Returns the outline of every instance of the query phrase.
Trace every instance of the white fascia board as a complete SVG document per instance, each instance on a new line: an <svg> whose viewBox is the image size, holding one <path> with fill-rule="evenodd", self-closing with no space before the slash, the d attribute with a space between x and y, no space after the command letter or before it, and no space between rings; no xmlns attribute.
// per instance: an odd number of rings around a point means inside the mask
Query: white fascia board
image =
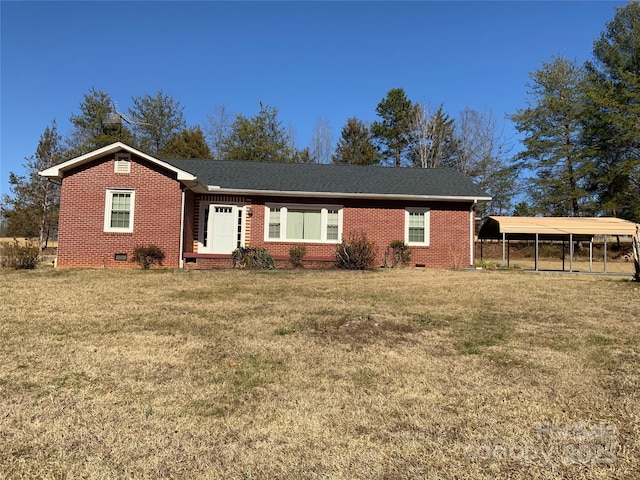
<svg viewBox="0 0 640 480"><path fill-rule="evenodd" d="M196 181L197 177L189 173L131 147L121 142L114 143L62 163L39 172L40 175L44 177L61 179L64 171L75 167L80 166L93 160L112 153L116 153L123 150L145 159L155 164L175 173L178 181Z"/></svg>
<svg viewBox="0 0 640 480"><path fill-rule="evenodd" d="M394 200L405 200L409 201L413 200L432 201L469 202L489 202L493 197L458 196L426 195L379 194L371 193L352 193L330 192L279 191L239 189L229 189L218 186L208 186L208 191L212 193L223 194L252 196L256 195L261 196L266 196L318 198L342 198L365 199Z"/></svg>

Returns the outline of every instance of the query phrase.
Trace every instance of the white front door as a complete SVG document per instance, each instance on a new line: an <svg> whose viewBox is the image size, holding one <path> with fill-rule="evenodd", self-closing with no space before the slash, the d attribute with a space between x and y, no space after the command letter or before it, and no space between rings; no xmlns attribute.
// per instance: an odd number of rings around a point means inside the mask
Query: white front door
<svg viewBox="0 0 640 480"><path fill-rule="evenodd" d="M232 205L222 205L210 204L203 207L201 218L203 226L201 233L199 251L203 253L230 254L240 245L240 241L242 237L242 209Z"/></svg>

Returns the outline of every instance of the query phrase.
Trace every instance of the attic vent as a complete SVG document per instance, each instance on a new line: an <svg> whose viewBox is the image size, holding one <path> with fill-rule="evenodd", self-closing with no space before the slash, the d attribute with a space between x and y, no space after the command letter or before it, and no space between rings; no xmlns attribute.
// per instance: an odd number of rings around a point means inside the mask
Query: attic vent
<svg viewBox="0 0 640 480"><path fill-rule="evenodd" d="M130 173L131 169L131 158L130 154L126 153L120 153L115 156L114 172L121 174L126 174Z"/></svg>

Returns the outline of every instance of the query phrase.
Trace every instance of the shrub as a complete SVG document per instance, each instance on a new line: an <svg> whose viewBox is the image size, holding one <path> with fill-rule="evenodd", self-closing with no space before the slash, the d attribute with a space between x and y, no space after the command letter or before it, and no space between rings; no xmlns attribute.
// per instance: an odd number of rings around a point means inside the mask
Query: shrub
<svg viewBox="0 0 640 480"><path fill-rule="evenodd" d="M145 246L136 246L130 261L139 263L143 269L149 269L151 265L157 264L158 265L162 265L162 261L165 259L165 255L161 248L152 244Z"/></svg>
<svg viewBox="0 0 640 480"><path fill-rule="evenodd" d="M272 256L266 249L259 247L238 247L232 254L233 268L264 269L275 269L275 263Z"/></svg>
<svg viewBox="0 0 640 480"><path fill-rule="evenodd" d="M476 267L479 268L490 270L496 270L497 266L495 262L491 261L483 260L478 260L476 263Z"/></svg>
<svg viewBox="0 0 640 480"><path fill-rule="evenodd" d="M37 265L39 257L39 250L37 245L31 242L28 242L23 245L15 238L12 244L7 242L1 244L1 258L0 263L2 267L5 267L17 269L34 269Z"/></svg>
<svg viewBox="0 0 640 480"><path fill-rule="evenodd" d="M393 240L385 252L385 265L387 265L388 258L390 255L391 267L394 268L399 266L401 267L405 267L409 264L411 257L411 248L402 241L398 240Z"/></svg>
<svg viewBox="0 0 640 480"><path fill-rule="evenodd" d="M301 244L291 247L289 251L289 257L290 261L294 268L303 268L303 259L306 254L306 247Z"/></svg>
<svg viewBox="0 0 640 480"><path fill-rule="evenodd" d="M338 268L356 270L373 269L376 256L376 246L368 239L364 233L350 235L350 237L336 248L335 253L336 264Z"/></svg>

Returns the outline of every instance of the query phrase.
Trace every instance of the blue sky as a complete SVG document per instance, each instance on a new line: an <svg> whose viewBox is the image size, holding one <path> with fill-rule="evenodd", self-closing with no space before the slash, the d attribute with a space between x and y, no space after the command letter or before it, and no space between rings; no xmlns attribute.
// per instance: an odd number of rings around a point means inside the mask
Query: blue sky
<svg viewBox="0 0 640 480"><path fill-rule="evenodd" d="M330 121L336 141L349 116L368 121L376 120L375 107L391 88L403 87L411 100L436 106L443 102L445 111L454 116L466 106L481 111L491 110L504 126L506 136L518 146L513 126L504 116L525 107L528 75L557 54L582 62L591 58L592 44L615 14L615 8L628 2L510 2L460 1L438 2L169 2L58 2L2 1L1 6L1 104L0 193L8 193L8 171L22 173L24 158L33 154L41 134L55 117L61 134L70 132L69 117L92 87L109 93L123 112L131 105L131 97L163 91L182 103L188 124L205 126L214 106L224 105L231 114L255 115L261 102L279 109L279 119L294 130L298 148L308 146L314 127L320 118Z"/></svg>

